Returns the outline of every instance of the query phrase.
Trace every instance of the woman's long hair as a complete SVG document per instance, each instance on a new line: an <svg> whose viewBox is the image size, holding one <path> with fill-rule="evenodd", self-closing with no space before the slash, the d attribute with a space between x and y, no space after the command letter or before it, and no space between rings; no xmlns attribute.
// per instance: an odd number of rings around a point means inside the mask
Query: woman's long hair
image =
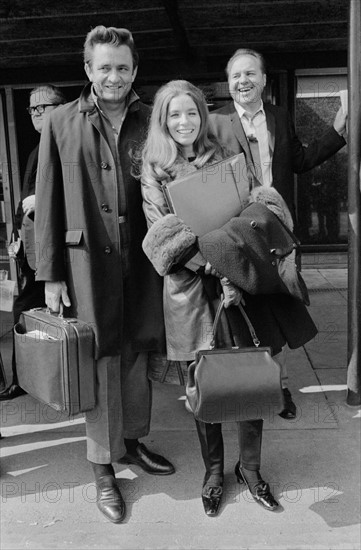
<svg viewBox="0 0 361 550"><path fill-rule="evenodd" d="M213 158L219 156L215 160L222 158L222 149L210 127L208 107L203 93L200 89L189 82L184 80L173 80L162 86L156 93L147 136L142 152L142 179L146 182L161 181L168 179L177 157L182 156L182 149L170 135L167 125L167 120L169 105L172 99L183 94L189 95L197 107L201 121L199 133L194 143L195 160L194 164L198 169Z"/></svg>

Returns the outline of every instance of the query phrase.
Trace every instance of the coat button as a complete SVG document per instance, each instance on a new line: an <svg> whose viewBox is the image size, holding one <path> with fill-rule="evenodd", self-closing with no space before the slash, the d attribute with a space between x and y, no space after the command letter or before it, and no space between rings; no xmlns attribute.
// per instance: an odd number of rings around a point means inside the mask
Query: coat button
<svg viewBox="0 0 361 550"><path fill-rule="evenodd" d="M109 165L104 161L102 161L100 165L102 169L107 169Z"/></svg>
<svg viewBox="0 0 361 550"><path fill-rule="evenodd" d="M274 266L276 266L276 261L272 261L271 264Z"/></svg>
<svg viewBox="0 0 361 550"><path fill-rule="evenodd" d="M107 254L111 254L112 250L112 249L110 246L106 246L104 249L104 253Z"/></svg>
<svg viewBox="0 0 361 550"><path fill-rule="evenodd" d="M257 227L257 222L253 220L250 222L251 227L253 228Z"/></svg>
<svg viewBox="0 0 361 550"><path fill-rule="evenodd" d="M109 205L105 203L102 203L101 206L102 210L106 212L109 212Z"/></svg>

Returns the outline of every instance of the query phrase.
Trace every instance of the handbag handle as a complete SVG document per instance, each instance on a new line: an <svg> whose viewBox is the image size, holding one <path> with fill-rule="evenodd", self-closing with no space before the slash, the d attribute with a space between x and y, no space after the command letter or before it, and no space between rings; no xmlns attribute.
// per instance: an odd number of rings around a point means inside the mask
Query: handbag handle
<svg viewBox="0 0 361 550"><path fill-rule="evenodd" d="M210 349L215 349L215 344L216 334L222 312L224 311L225 301L222 294L220 305L218 306L213 325L212 332L212 339L210 345ZM257 336L254 328L252 324L241 303L238 306L245 321L249 329L255 347L259 347L260 341Z"/></svg>

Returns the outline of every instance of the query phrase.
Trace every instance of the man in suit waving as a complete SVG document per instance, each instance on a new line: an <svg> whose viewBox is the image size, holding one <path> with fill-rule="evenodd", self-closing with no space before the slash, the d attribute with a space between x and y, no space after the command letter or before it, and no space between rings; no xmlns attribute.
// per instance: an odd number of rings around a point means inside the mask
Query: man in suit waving
<svg viewBox="0 0 361 550"><path fill-rule="evenodd" d="M226 68L229 90L232 101L210 114L214 131L222 144L235 153L245 152L249 179L251 188L261 185L268 187L274 187L284 198L295 219L294 196L294 173L306 172L325 161L345 145L344 132L345 134L347 114L340 109L336 115L333 126L326 131L321 138L310 143L308 147L304 146L297 137L292 120L286 109L274 105L262 103L262 93L266 84L265 60L261 54L251 49L238 49L229 60ZM283 383L286 407L281 414L284 418L294 418L296 414L296 407L287 386L287 378L284 354L279 359L283 374Z"/></svg>

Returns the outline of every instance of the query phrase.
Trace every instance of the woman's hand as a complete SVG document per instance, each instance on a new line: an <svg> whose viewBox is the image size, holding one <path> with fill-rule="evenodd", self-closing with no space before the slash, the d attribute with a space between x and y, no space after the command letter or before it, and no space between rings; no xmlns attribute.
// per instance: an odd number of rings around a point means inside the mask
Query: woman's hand
<svg viewBox="0 0 361 550"><path fill-rule="evenodd" d="M219 272L214 269L211 264L207 261L204 270L205 275L211 275L216 277L221 278L222 276Z"/></svg>
<svg viewBox="0 0 361 550"><path fill-rule="evenodd" d="M220 281L221 283L224 296L224 307L227 308L232 305L238 306L241 302L243 306L245 305L241 290L230 282L226 277L222 277Z"/></svg>
<svg viewBox="0 0 361 550"><path fill-rule="evenodd" d="M224 307L227 308L232 305L238 306L241 302L243 306L245 304L242 293L240 289L231 283L228 278L224 277L208 262L207 262L204 269L204 273L207 275L211 275L219 278L221 283L224 296Z"/></svg>

